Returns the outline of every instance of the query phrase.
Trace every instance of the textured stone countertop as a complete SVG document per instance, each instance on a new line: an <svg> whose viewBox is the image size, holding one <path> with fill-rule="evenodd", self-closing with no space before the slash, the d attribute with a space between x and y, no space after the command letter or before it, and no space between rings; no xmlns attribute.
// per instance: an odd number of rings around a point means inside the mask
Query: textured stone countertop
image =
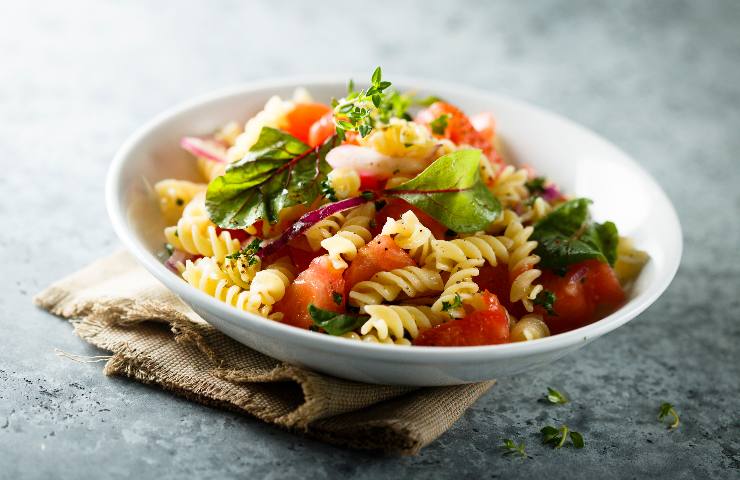
<svg viewBox="0 0 740 480"><path fill-rule="evenodd" d="M0 324L4 333L0 356L0 478L342 478L675 478L740 478L740 150L740 2L541 1L533 2L363 2L362 9L347 11L350 2L121 2L91 1L9 2L0 13L0 187L4 200L0 206ZM76 337L68 324L32 307L31 297L44 286L119 246L103 207L104 174L116 149L135 128L162 110L189 97L228 85L268 76L344 71L368 71L382 63L387 78L402 74L459 82L522 98L574 119L608 138L639 160L664 188L679 212L685 239L685 253L677 277L666 293L640 318L546 369L502 380L444 435L417 456L400 458L343 450L267 426L254 419L205 407L125 379L104 377L99 363L80 364L55 356L55 348L84 355L102 354ZM566 421L585 435L586 449L550 450L539 445L539 427ZM548 385L563 388L575 399L569 407L549 407L537 401ZM655 417L663 401L673 402L681 415L681 428L670 433ZM525 441L532 459L503 457L497 445L507 436Z"/></svg>

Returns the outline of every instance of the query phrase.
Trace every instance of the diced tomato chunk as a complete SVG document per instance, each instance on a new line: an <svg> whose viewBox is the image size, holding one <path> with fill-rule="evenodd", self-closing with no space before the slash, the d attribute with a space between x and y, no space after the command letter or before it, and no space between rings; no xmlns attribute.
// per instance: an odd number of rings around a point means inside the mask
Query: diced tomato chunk
<svg viewBox="0 0 740 480"><path fill-rule="evenodd" d="M344 311L344 280L342 276L342 271L334 268L328 256L324 255L314 259L306 270L302 271L287 289L284 298L274 306L274 311L284 313L283 322L301 328L309 328L313 323L308 311L308 306L312 304L323 309L338 312ZM335 300L336 293L342 295L342 302L336 302Z"/></svg>
<svg viewBox="0 0 740 480"><path fill-rule="evenodd" d="M496 295L486 291L481 295L486 309L473 312L459 320L453 320L422 332L414 341L414 345L431 346L470 346L506 343L509 337L509 325L505 310L500 304Z"/></svg>
<svg viewBox="0 0 740 480"><path fill-rule="evenodd" d="M473 125L468 117L460 109L455 106L445 102L435 102L427 108L419 112L414 120L419 123L428 125L443 115L447 115L447 126L443 134L438 136L449 139L456 144L464 144L480 149L490 160L500 161L493 145L493 137L482 132L479 132Z"/></svg>
<svg viewBox="0 0 740 480"><path fill-rule="evenodd" d="M385 183L385 179L382 179L375 175L365 172L359 172L360 180L361 181L360 190L364 191L368 190L378 192L383 190Z"/></svg>
<svg viewBox="0 0 740 480"><path fill-rule="evenodd" d="M413 211L423 225L430 229L435 238L440 239L444 239L447 228L425 212L415 207L401 199L391 198L384 207L379 210L376 215L376 226L373 232L376 234L380 232L385 224L388 218L399 219L403 213L409 210Z"/></svg>
<svg viewBox="0 0 740 480"><path fill-rule="evenodd" d="M378 235L364 246L359 249L357 255L352 261L349 267L344 274L345 283L347 292L358 282L370 279L374 274L383 271L387 271L408 266L415 265L414 260L410 257L406 251L397 246L391 237L386 235Z"/></svg>
<svg viewBox="0 0 740 480"><path fill-rule="evenodd" d="M500 302L506 309L510 313L518 318L527 313L521 302L509 302L512 280L507 264L500 263L495 267L486 264L479 268L479 274L475 279L481 290L487 290L496 295Z"/></svg>
<svg viewBox="0 0 740 480"><path fill-rule="evenodd" d="M229 232L232 238L238 239L241 243L247 240L251 237L245 230L241 229L227 229L216 226L216 232L218 236L224 231Z"/></svg>
<svg viewBox="0 0 740 480"><path fill-rule="evenodd" d="M321 144L335 133L335 128L333 112L329 111L322 116L310 126L308 136L308 143L311 147L315 147Z"/></svg>
<svg viewBox="0 0 740 480"><path fill-rule="evenodd" d="M286 131L300 140L310 144L310 131L315 123L331 112L331 107L321 103L299 103L295 104L294 108L287 113L286 118L287 125Z"/></svg>
<svg viewBox="0 0 740 480"><path fill-rule="evenodd" d="M545 289L553 292L556 297L553 309L556 315L548 315L541 307L537 308L538 312L543 314L546 322L552 333L562 333L589 324L610 313L617 309L625 301L625 294L612 269L608 264L594 260L588 260L570 266L563 277L545 269L541 278L541 282Z"/></svg>

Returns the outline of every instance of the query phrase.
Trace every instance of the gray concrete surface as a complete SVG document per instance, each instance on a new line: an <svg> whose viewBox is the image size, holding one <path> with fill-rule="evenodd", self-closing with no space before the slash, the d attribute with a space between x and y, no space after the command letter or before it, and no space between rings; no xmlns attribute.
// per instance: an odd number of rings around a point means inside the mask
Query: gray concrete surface
<svg viewBox="0 0 740 480"><path fill-rule="evenodd" d="M0 214L0 326L0 477L7 478L374 478L740 478L740 300L740 171L740 3L736 2L446 2L363 2L362 9L351 11L348 2L121 2L116 1L6 2L0 14ZM124 379L103 377L100 364L79 364L55 356L54 348L86 355L101 354L75 337L67 324L33 308L31 296L52 281L118 246L103 207L103 178L114 151L138 125L172 104L219 87L266 76L369 69L382 63L387 76L406 74L455 81L520 97L575 119L622 146L656 176L678 209L687 243L679 275L664 296L637 320L544 370L504 380L467 412L450 431L416 457L398 458L348 451L289 434L244 417L200 406ZM543 424L564 422L585 434L586 449L553 451L540 445L537 432ZM659 404L673 401L682 416L682 427L671 433L655 419ZM566 390L575 400L569 406L548 406L536 401L549 384ZM526 442L531 459L504 458L497 447L506 436Z"/></svg>

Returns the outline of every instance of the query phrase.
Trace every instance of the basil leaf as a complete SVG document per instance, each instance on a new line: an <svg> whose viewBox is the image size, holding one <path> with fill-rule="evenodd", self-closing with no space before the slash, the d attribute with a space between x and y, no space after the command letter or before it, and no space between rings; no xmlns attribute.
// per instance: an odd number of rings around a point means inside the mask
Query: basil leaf
<svg viewBox="0 0 740 480"><path fill-rule="evenodd" d="M361 327L370 317L367 315L356 315L340 313L322 309L311 304L308 307L308 311L315 325L322 328L331 335L337 336L354 330Z"/></svg>
<svg viewBox="0 0 740 480"><path fill-rule="evenodd" d="M612 266L616 260L618 237L617 229L614 223L608 222L601 224L592 222L589 215L588 207L591 201L581 197L564 203L536 224L531 238L539 243L534 252L541 257L541 266L555 270L563 270L572 264L591 259L607 262Z"/></svg>
<svg viewBox="0 0 740 480"><path fill-rule="evenodd" d="M299 204L309 204L319 195L321 183L331 169L325 159L327 152L336 145L336 137L331 138L319 148L313 149L296 138L288 134L272 128L264 127L257 142L250 150L244 158L228 166L226 172L209 183L206 194L206 207L212 221L223 228L246 228L261 219L274 225L279 219L279 212L284 208Z"/></svg>
<svg viewBox="0 0 740 480"><path fill-rule="evenodd" d="M439 158L413 179L392 189L385 191L386 195L399 197L430 215L448 228L456 232L473 232L482 230L497 218L501 210L500 203L491 193L481 180L479 170L482 153L478 150L468 149L453 152Z"/></svg>

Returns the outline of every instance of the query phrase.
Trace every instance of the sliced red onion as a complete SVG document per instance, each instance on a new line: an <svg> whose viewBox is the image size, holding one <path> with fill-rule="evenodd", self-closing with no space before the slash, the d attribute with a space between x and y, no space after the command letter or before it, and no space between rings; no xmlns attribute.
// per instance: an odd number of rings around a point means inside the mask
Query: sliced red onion
<svg viewBox="0 0 740 480"><path fill-rule="evenodd" d="M183 137L180 143L181 147L195 156L203 158L220 163L228 163L226 156L226 149L224 145L216 140L199 138L197 137Z"/></svg>
<svg viewBox="0 0 740 480"><path fill-rule="evenodd" d="M258 257L263 258L267 257L278 251L289 243L293 239L321 220L334 214L363 204L374 199L374 193L373 196L366 195L350 198L325 205L315 210L308 212L302 216L288 229L278 238L265 246L258 252Z"/></svg>
<svg viewBox="0 0 740 480"><path fill-rule="evenodd" d="M166 261L165 264L170 270L179 275L180 273L177 268L177 264L180 263L185 264L187 260L195 261L197 259L202 257L202 255L193 255L178 249L174 249L172 254L170 256Z"/></svg>
<svg viewBox="0 0 740 480"><path fill-rule="evenodd" d="M545 187L544 191L542 195L543 199L549 202L563 198L563 196L556 185L552 184L546 187Z"/></svg>

